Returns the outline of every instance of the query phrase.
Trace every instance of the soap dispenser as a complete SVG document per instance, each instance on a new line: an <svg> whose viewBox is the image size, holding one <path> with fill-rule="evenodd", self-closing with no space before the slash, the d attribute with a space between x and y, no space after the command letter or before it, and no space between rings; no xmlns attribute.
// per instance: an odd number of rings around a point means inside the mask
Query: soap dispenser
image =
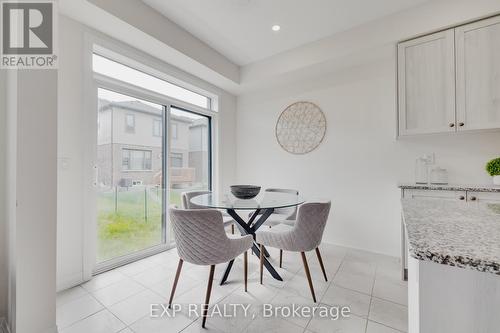
<svg viewBox="0 0 500 333"><path fill-rule="evenodd" d="M426 154L416 159L415 166L415 182L418 184L429 184L430 180L430 176L429 173L430 168L434 163L434 154Z"/></svg>

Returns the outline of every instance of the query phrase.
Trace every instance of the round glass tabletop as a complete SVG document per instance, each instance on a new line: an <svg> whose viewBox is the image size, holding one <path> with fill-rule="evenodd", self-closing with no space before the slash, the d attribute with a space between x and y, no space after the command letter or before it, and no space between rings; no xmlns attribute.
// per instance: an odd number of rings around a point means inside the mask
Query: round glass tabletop
<svg viewBox="0 0 500 333"><path fill-rule="evenodd" d="M252 199L239 199L230 193L220 194L213 193L200 195L192 198L191 202L196 205L203 206L208 208L223 209L248 210L262 209L291 207L299 205L306 201L299 195L286 193L268 192L263 191L256 197Z"/></svg>

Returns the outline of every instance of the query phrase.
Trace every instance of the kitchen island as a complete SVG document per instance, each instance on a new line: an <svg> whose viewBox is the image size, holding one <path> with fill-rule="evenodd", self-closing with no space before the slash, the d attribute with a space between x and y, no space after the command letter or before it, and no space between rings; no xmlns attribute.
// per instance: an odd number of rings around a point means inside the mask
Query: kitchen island
<svg viewBox="0 0 500 333"><path fill-rule="evenodd" d="M491 185L469 184L455 184L437 185L427 184L401 183L397 185L401 190L401 199L431 199L439 201L453 201L460 204L475 203L496 203L500 204L500 186ZM406 244L407 240L404 232L404 227L403 220L401 220L401 271L403 280L407 280L407 270L408 266L407 257L408 252Z"/></svg>
<svg viewBox="0 0 500 333"><path fill-rule="evenodd" d="M409 333L473 333L481 333L500 332L500 204L472 202L460 203L453 201L422 199L417 200L403 199L402 204L404 231L406 235L408 253Z"/></svg>

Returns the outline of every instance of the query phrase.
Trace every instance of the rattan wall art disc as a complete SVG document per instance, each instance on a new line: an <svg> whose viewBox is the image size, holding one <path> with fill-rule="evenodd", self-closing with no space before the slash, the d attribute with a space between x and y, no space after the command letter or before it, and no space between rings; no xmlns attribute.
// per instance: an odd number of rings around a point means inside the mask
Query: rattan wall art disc
<svg viewBox="0 0 500 333"><path fill-rule="evenodd" d="M292 104L285 109L280 115L276 124L275 134L278 142L283 149L293 154L305 154L312 151L318 147L323 140L326 132L326 117L320 108L316 105L310 102L301 101Z"/></svg>

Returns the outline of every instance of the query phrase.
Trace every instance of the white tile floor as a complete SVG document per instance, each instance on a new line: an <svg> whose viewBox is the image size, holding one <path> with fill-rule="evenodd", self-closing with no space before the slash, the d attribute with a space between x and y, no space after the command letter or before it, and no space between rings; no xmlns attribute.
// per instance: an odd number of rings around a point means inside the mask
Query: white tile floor
<svg viewBox="0 0 500 333"><path fill-rule="evenodd" d="M241 257L236 261L228 281L223 287L218 284L225 265L218 265L210 304L251 304L250 315L245 317L242 312L235 318L208 317L207 330L217 332L305 332L394 333L407 331L407 284L399 279L399 261L395 258L325 244L321 248L329 281L325 283L314 252L309 253L309 262L318 302L326 306L349 306L352 314L349 318L334 321L322 318L264 318L261 311L263 302L278 305L292 304L313 305L300 256L296 253L284 253L283 269L277 269L285 281L279 282L264 272L264 285L258 284L258 258L249 255L249 279L248 294L243 291L243 268ZM151 303L167 303L178 260L176 250L171 250L100 275L85 284L59 293L57 301L57 322L61 333L115 333L203 332L199 318L187 316L187 310L173 318L154 319L149 316ZM204 300L209 267L201 267L184 263L174 302L181 304L200 303ZM270 249L272 260L276 263L278 251Z"/></svg>

